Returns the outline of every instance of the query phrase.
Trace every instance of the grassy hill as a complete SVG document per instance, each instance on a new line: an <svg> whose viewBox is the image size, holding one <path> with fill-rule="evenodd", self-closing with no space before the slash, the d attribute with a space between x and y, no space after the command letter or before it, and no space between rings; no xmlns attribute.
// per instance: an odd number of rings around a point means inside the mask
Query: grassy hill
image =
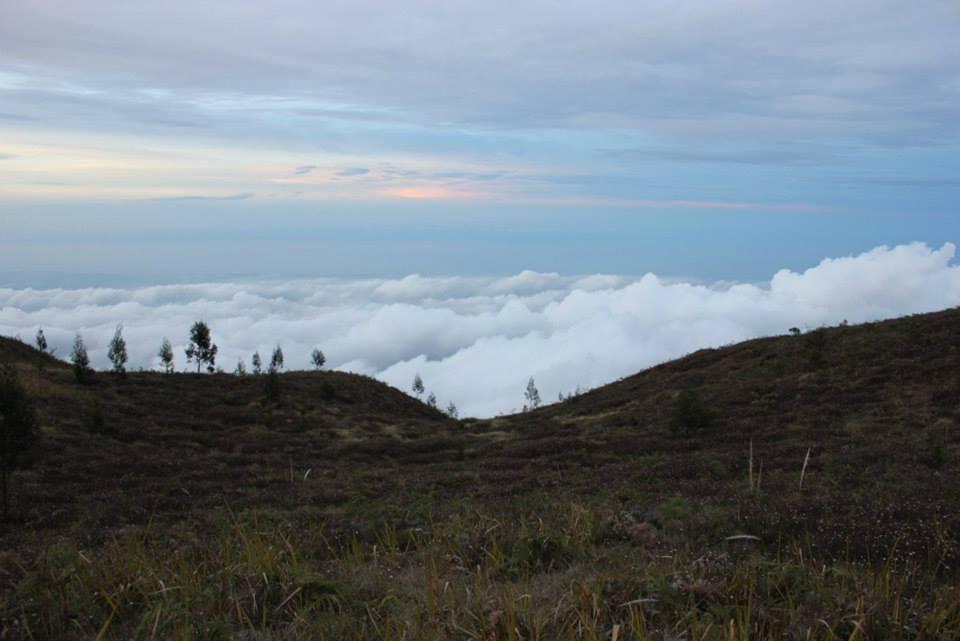
<svg viewBox="0 0 960 641"><path fill-rule="evenodd" d="M680 639L960 638L960 592L956 588L960 515L957 418L960 405L960 310L751 341L717 350L704 350L557 404L497 419L456 421L371 378L335 372L282 373L278 402L267 400L264 377L138 373L122 378L100 372L88 386L74 383L69 369L17 341L0 338L0 362L15 363L39 410L42 432L28 468L16 475L17 521L0 530L0 638L264 639ZM692 395L700 429L683 429L692 411L678 411L678 397Z"/></svg>

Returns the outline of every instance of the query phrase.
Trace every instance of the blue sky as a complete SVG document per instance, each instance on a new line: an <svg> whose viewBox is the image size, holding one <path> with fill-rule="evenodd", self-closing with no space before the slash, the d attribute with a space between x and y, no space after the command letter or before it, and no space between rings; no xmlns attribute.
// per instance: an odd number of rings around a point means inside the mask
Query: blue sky
<svg viewBox="0 0 960 641"><path fill-rule="evenodd" d="M893 2L525 2L516 7L480 2L206 2L175 3L9 1L0 5L0 285L143 283L243 277L504 274L526 269L572 273L660 274L701 279L762 279L781 267L804 268L823 259L916 240L935 246L960 238L960 4L945 1Z"/></svg>

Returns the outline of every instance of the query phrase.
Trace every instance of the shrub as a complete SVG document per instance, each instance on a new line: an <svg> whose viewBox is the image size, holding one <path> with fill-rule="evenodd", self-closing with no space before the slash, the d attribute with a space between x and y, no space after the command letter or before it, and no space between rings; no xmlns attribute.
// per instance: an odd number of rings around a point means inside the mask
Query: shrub
<svg viewBox="0 0 960 641"><path fill-rule="evenodd" d="M88 431L92 434L103 434L106 432L105 421L101 401L95 400L88 421Z"/></svg>
<svg viewBox="0 0 960 641"><path fill-rule="evenodd" d="M826 340L826 331L822 328L818 328L806 334L804 341L804 347L806 355L808 369L814 370L819 369L825 364Z"/></svg>
<svg viewBox="0 0 960 641"><path fill-rule="evenodd" d="M279 375L276 369L270 368L267 373L266 378L264 392L265 398L268 403L279 404L280 400L280 388Z"/></svg>
<svg viewBox="0 0 960 641"><path fill-rule="evenodd" d="M715 413L704 404L699 394L694 390L683 390L676 397L670 419L670 428L675 434L686 435L708 429L712 426L715 420Z"/></svg>
<svg viewBox="0 0 960 641"><path fill-rule="evenodd" d="M6 521L8 514L8 483L10 475L18 464L22 455L34 439L37 425L36 416L33 405L19 381L16 371L11 366L2 366L0 370L0 491L2 491L2 517Z"/></svg>

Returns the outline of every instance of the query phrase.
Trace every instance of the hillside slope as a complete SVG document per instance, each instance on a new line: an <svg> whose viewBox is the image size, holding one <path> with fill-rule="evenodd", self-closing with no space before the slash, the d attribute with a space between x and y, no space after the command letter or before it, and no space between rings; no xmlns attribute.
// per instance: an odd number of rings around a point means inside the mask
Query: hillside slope
<svg viewBox="0 0 960 641"><path fill-rule="evenodd" d="M699 352L537 411L486 420L455 421L401 392L366 377L334 372L292 372L279 375L279 398L269 399L264 376L132 373L124 378L99 372L87 386L74 383L71 370L19 343L0 339L0 361L13 362L38 406L42 429L29 467L15 476L16 520L0 530L0 638L227 638L253 635L262 639L563 638L833 639L951 639L960 637L960 593L955 589L960 551L959 413L960 310L950 311L760 340ZM680 396L701 398L699 430L672 430Z"/></svg>
<svg viewBox="0 0 960 641"><path fill-rule="evenodd" d="M8 339L0 340L0 357L20 363L26 384L39 401L44 436L33 455L36 464L22 475L27 521L35 527L63 525L85 513L103 515L104 524L143 520L150 513L175 513L225 504L323 507L342 503L361 487L369 494L387 498L399 487L451 497L463 493L495 499L522 491L604 492L640 507L678 493L702 502L728 501L748 483L751 442L756 476L767 493L790 501L809 448L805 484L817 501L784 509L796 515L797 527L806 527L825 511L848 521L877 517L890 505L916 505L912 497L923 496L923 519L942 513L959 500L953 474L957 451L956 411L960 405L960 310L949 311L857 326L828 328L811 334L767 338L700 352L536 411L488 420L453 421L409 396L370 378L335 372L281 374L282 397L278 405L265 401L265 377L250 376L131 373L124 379L100 372L91 385L75 385L67 369L25 345ZM689 435L676 435L668 429L675 398L682 390L695 390L714 417L711 428ZM851 504L848 494L887 480L889 487ZM291 475L302 476L309 469L312 483L288 493Z"/></svg>

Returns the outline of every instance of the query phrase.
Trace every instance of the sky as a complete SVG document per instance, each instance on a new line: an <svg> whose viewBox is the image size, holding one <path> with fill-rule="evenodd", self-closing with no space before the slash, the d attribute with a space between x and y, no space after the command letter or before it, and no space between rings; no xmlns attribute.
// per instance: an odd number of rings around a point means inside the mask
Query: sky
<svg viewBox="0 0 960 641"><path fill-rule="evenodd" d="M323 346L333 367L368 373L404 389L417 371L437 396L479 416L516 409L528 376L536 376L545 398L600 384L693 349L842 320L861 321L958 305L954 248L960 235L960 4L952 0L806 0L663 0L499 3L451 0L367 1L276 1L0 0L0 333L27 337L43 325L63 355L78 330L91 342L95 364L118 322L130 333L135 367L154 367L155 344L168 335L180 351L189 322L205 316L220 341L224 367L283 342L290 363L303 367L314 343Z"/></svg>
<svg viewBox="0 0 960 641"><path fill-rule="evenodd" d="M413 0L406 3L201 0L190 2L7 0L0 7L0 284L11 286L129 285L302 276L509 275L526 269L569 274L651 272L698 279L760 280L782 267L801 269L828 258L916 240L936 245L957 240L960 175L960 5L951 0L810 2L724 0L506 3Z"/></svg>

